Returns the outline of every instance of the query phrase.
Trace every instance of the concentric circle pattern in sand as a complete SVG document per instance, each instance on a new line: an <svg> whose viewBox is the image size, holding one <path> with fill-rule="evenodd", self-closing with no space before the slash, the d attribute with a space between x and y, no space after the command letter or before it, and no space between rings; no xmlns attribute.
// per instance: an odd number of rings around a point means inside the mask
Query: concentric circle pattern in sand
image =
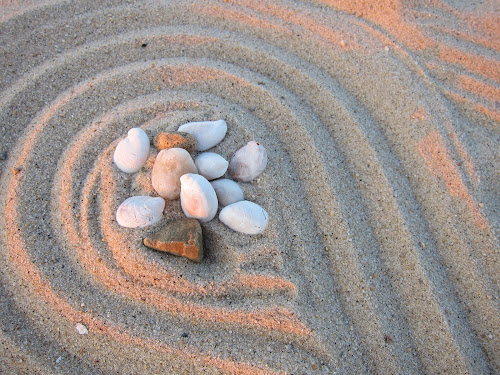
<svg viewBox="0 0 500 375"><path fill-rule="evenodd" d="M500 57L498 7L494 1L459 8L446 1L430 0L418 5L403 1L280 1L226 0L222 1L154 1L0 2L0 154L1 158L0 317L1 370L6 373L77 374L213 374L369 374L486 374L500 371L499 244ZM154 195L149 181L155 151L141 172L125 176L112 162L113 149L131 127L142 127L151 139L161 130L174 130L187 121L225 119L229 129L224 141L212 150L227 158L252 139L265 144L269 157L268 169L253 182L241 184L247 198L264 206L271 220L263 235L249 236L233 232L216 219L203 225L206 259L200 264L152 251L142 245L142 237L182 214L179 202L167 202L165 219L151 228L130 230L118 226L114 215L119 204L131 195ZM88 329L87 335L77 332L79 323Z"/></svg>

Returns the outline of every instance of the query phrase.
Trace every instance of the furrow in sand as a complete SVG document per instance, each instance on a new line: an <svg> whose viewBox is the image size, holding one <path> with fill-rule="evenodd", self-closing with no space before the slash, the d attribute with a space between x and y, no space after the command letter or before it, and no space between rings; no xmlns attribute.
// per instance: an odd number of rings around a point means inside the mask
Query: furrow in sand
<svg viewBox="0 0 500 375"><path fill-rule="evenodd" d="M365 1L225 1L80 2L29 2L22 4L0 3L0 199L2 307L0 343L6 353L0 357L0 369L12 369L13 360L24 359L21 370L49 373L252 373L492 373L500 370L500 343L497 170L491 166L498 157L498 11L489 3L459 4L434 0L417 5L391 0L374 5ZM263 235L246 237L229 229L216 219L203 225L206 253L201 265L145 248L141 238L183 214L179 202L167 202L164 220L148 229L129 230L116 225L116 207L130 195L155 195L149 179L157 151L151 148L147 165L136 175L121 174L111 161L114 148L130 127L142 127L151 139L161 130L175 130L182 122L225 118L229 133L213 150L226 158L251 139L266 146L270 160L265 172L250 183L241 184L247 198L263 206L271 216ZM81 335L74 328L77 323L84 324L90 333Z"/></svg>

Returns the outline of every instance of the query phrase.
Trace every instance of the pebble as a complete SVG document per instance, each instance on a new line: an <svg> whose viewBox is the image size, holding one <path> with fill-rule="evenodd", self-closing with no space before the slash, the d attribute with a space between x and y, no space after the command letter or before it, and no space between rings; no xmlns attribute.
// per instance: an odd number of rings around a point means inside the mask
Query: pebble
<svg viewBox="0 0 500 375"><path fill-rule="evenodd" d="M131 228L142 228L156 223L162 218L165 205L163 198L146 196L136 196L126 199L118 208L116 214L116 220L120 226Z"/></svg>
<svg viewBox="0 0 500 375"><path fill-rule="evenodd" d="M233 156L229 164L228 171L229 175L236 180L244 182L248 182L254 179L263 172L267 165L267 161L268 161L266 149L259 143L251 140L248 144L238 150Z"/></svg>
<svg viewBox="0 0 500 375"><path fill-rule="evenodd" d="M153 249L184 257L193 261L199 263L203 260L203 250L202 231L200 223L195 219L180 219L175 221L170 222L159 231L151 236L144 239L144 245Z"/></svg>
<svg viewBox="0 0 500 375"><path fill-rule="evenodd" d="M217 197L214 189L206 178L198 174L187 173L180 178L181 182L181 192L180 196L182 209L185 215L189 218L195 218L203 222L207 222L213 219L217 213L218 205Z"/></svg>
<svg viewBox="0 0 500 375"><path fill-rule="evenodd" d="M80 323L77 323L75 327L79 334L84 335L84 334L88 334L88 330L86 326Z"/></svg>
<svg viewBox="0 0 500 375"><path fill-rule="evenodd" d="M161 132L154 138L153 143L156 148L161 151L161 150L171 148L181 148L186 150L190 154L194 152L196 148L196 141L194 137L190 134L185 132Z"/></svg>
<svg viewBox="0 0 500 375"><path fill-rule="evenodd" d="M8 153L7 152L3 152L1 153L0 154L0 161L6 160L8 156Z"/></svg>
<svg viewBox="0 0 500 375"><path fill-rule="evenodd" d="M120 170L126 173L134 173L140 170L144 165L149 153L150 143L147 134L140 128L133 128L128 131L127 137L119 142L115 150L113 157L114 162Z"/></svg>
<svg viewBox="0 0 500 375"><path fill-rule="evenodd" d="M229 163L221 155L211 152L203 152L197 156L194 162L198 170L198 173L203 176L208 180L213 180L218 178L224 175L227 170Z"/></svg>
<svg viewBox="0 0 500 375"><path fill-rule="evenodd" d="M213 121L191 122L181 125L178 129L179 132L186 132L192 135L196 141L196 151L205 151L221 142L225 136L227 131L227 125L225 121L221 119L222 120Z"/></svg>
<svg viewBox="0 0 500 375"><path fill-rule="evenodd" d="M244 200L244 194L242 190L239 185L235 181L228 179L219 179L210 182L216 193L219 204L226 206L233 203Z"/></svg>
<svg viewBox="0 0 500 375"><path fill-rule="evenodd" d="M220 211L219 218L222 222L230 228L236 231L247 234L259 234L264 231L268 223L268 214L262 207L255 203L244 200L229 205L225 207Z"/></svg>
<svg viewBox="0 0 500 375"><path fill-rule="evenodd" d="M160 151L153 166L151 178L153 189L163 198L169 200L174 200L180 198L181 188L180 177L185 174L190 173L199 173L190 154L185 149L179 148L171 148Z"/></svg>

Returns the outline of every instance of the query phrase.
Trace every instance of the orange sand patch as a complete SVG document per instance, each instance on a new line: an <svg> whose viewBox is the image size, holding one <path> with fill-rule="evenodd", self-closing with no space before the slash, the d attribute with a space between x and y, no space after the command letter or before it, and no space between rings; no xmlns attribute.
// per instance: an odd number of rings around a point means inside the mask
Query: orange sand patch
<svg viewBox="0 0 500 375"><path fill-rule="evenodd" d="M276 30L276 31L290 35L292 34L292 31L287 28L280 26L274 24L260 19L255 17L250 16L242 12L235 11L231 11L223 8L214 6L211 7L207 6L197 6L193 8L196 12L205 15L209 15L214 17L218 17L239 22L240 23L257 28L262 29Z"/></svg>
<svg viewBox="0 0 500 375"><path fill-rule="evenodd" d="M398 0L382 0L378 1L362 0L317 0L337 9L365 18L383 27L414 50L419 50L433 46L435 43L423 35L419 29L405 21L402 16L402 1Z"/></svg>
<svg viewBox="0 0 500 375"><path fill-rule="evenodd" d="M489 224L486 219L481 213L471 194L470 194L461 177L458 168L451 158L442 138L437 131L433 131L420 141L417 146L418 151L425 161L428 167L434 175L444 180L447 188L451 195L459 198L464 202L471 213L475 221L477 226L484 230L489 230Z"/></svg>
<svg viewBox="0 0 500 375"><path fill-rule="evenodd" d="M440 45L440 58L450 63L460 65L472 72L474 72L483 76L494 80L500 83L500 61L489 59L483 56L478 56L462 51L458 49L443 45Z"/></svg>
<svg viewBox="0 0 500 375"><path fill-rule="evenodd" d="M471 102L464 97L452 92L448 91L444 93L449 97L459 102L470 106L474 110L481 113L489 118L490 118L499 123L500 123L500 112L486 107L480 104Z"/></svg>
<svg viewBox="0 0 500 375"><path fill-rule="evenodd" d="M359 48L358 44L354 42L352 36L343 36L341 35L333 29L317 22L310 17L297 14L297 12L285 8L281 8L273 4L264 4L259 1L248 0L244 1L235 1L233 0L229 2L241 5L243 5L249 8L271 16L278 17L283 20L305 29L323 38L331 43L341 46L344 49L350 49ZM344 39L349 38L348 44Z"/></svg>
<svg viewBox="0 0 500 375"><path fill-rule="evenodd" d="M452 30L448 31L466 40L468 40L478 44L481 44L489 48L498 49L500 48L500 39L497 37L500 29L500 12L486 13L481 13L480 16L472 12L461 12L442 1L436 0L427 0L431 6L433 6L453 15L456 18L469 25L470 29L472 29L474 33L466 34L463 32Z"/></svg>
<svg viewBox="0 0 500 375"><path fill-rule="evenodd" d="M245 274L241 274L236 277L235 286L244 287L248 287L253 289L266 290L272 291L273 290L285 290L289 292L294 295L296 294L296 288L294 284L288 281L278 277L272 276L259 275Z"/></svg>
<svg viewBox="0 0 500 375"><path fill-rule="evenodd" d="M500 50L500 39L491 38L487 38L468 33L440 26L432 26L432 29L436 30L442 33L450 34L457 38L477 44L489 48ZM475 24L480 25L476 22Z"/></svg>
<svg viewBox="0 0 500 375"><path fill-rule="evenodd" d="M479 30L486 35L491 43L489 46L496 49L500 49L500 39L498 38L500 30L500 11L492 14L482 14L481 17L473 16L469 16L469 23L472 28Z"/></svg>
<svg viewBox="0 0 500 375"><path fill-rule="evenodd" d="M413 119L424 120L426 116L426 113L424 108L420 107L415 112L410 115L410 118Z"/></svg>
<svg viewBox="0 0 500 375"><path fill-rule="evenodd" d="M498 101L500 102L500 89L493 86L479 81L471 77L464 75L460 76L459 84L463 89L468 91L474 94L482 97L488 100L493 102Z"/></svg>
<svg viewBox="0 0 500 375"><path fill-rule="evenodd" d="M477 185L479 184L479 177L476 171L475 164L473 160L467 152L464 144L459 140L457 133L453 129L451 122L446 122L445 125L453 142L464 162L465 167L469 177L474 184Z"/></svg>

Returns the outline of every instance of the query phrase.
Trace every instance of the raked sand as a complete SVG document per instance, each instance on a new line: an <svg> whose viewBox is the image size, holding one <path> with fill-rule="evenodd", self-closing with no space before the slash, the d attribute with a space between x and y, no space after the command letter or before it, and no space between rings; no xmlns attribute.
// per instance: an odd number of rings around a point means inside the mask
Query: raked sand
<svg viewBox="0 0 500 375"><path fill-rule="evenodd" d="M500 42L500 6L497 0L471 2L446 0L406 1L325 0L307 1L0 1L0 374L491 374L500 372ZM247 199L259 204L269 213L270 223L263 234L251 236L233 232L217 219L202 224L206 255L202 264L146 249L141 239L183 214L178 201L168 202L162 222L144 229L119 228L114 217L118 205L131 195L154 195L149 177L156 152L153 147L146 167L132 176L120 172L112 162L113 149L131 127L143 127L151 140L160 130L176 130L183 122L226 119L229 133L213 150L228 159L251 139L267 147L269 166L255 181L240 184Z"/></svg>

